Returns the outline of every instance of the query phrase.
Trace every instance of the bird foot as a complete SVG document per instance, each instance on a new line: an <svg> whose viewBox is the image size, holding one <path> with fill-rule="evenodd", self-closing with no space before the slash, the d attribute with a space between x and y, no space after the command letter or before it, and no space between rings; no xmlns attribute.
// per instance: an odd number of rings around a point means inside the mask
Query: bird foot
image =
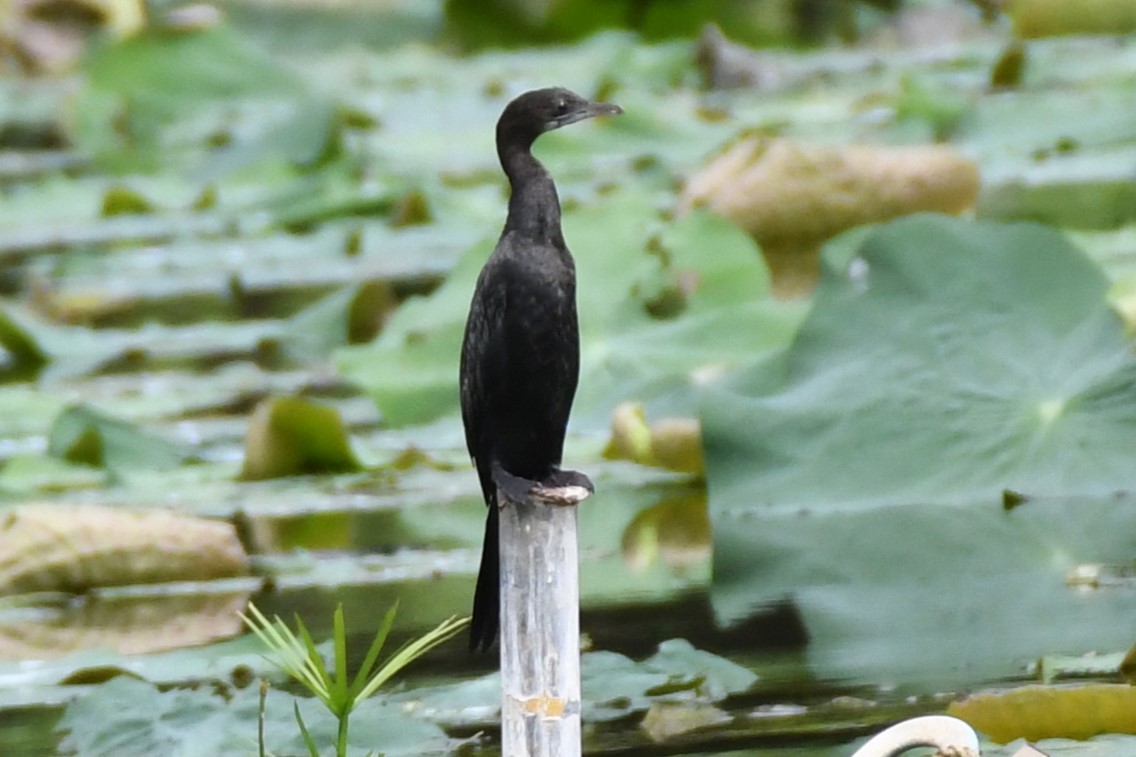
<svg viewBox="0 0 1136 757"><path fill-rule="evenodd" d="M577 471L556 469L540 484L545 488L560 488L574 486L582 487L587 490L589 494L595 491L594 486L587 475Z"/></svg>
<svg viewBox="0 0 1136 757"><path fill-rule="evenodd" d="M493 480L500 492L504 493L506 501L519 502L527 502L533 491L541 486L539 482L517 476L505 470L500 464L494 463L492 473ZM505 502L499 499L499 506L503 506Z"/></svg>
<svg viewBox="0 0 1136 757"><path fill-rule="evenodd" d="M576 471L556 469L529 496L546 504L558 506L573 506L578 504L589 496L594 493L594 485L585 474Z"/></svg>
<svg viewBox="0 0 1136 757"><path fill-rule="evenodd" d="M536 502L560 506L573 506L594 493L594 486L586 475L577 471L555 470L542 481L535 481L512 474L498 464L493 465L493 481L504 496L503 500L499 497L499 506L503 507L506 501L519 502Z"/></svg>

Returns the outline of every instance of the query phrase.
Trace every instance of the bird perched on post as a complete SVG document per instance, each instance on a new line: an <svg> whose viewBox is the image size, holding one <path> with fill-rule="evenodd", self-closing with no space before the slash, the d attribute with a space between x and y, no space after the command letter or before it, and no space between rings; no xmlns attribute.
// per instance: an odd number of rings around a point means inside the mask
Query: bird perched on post
<svg viewBox="0 0 1136 757"><path fill-rule="evenodd" d="M575 294L575 265L563 237L558 193L549 173L530 151L538 135L591 117L621 113L619 106L589 101L564 88L547 88L524 93L507 104L496 126L497 154L511 187L507 218L500 239L478 278L466 326L461 355L460 380L461 402L467 447L476 466L488 513L471 623L471 650L490 648L498 632L499 600L498 486L513 500L521 503L534 485L590 484L584 475L559 469L567 423L578 380L579 342Z"/></svg>

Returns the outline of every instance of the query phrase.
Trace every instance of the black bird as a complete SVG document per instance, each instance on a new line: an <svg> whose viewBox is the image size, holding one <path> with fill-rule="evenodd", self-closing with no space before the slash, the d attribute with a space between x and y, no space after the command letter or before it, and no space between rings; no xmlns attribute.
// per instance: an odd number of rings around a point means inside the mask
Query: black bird
<svg viewBox="0 0 1136 757"><path fill-rule="evenodd" d="M575 293L575 265L562 235L560 207L556 188L547 170L531 153L531 145L540 134L590 117L622 113L617 105L591 102L562 87L526 92L507 104L496 126L497 155L511 186L507 218L501 237L478 278L466 326L461 355L460 388L467 447L476 466L488 514L472 615L470 648L488 650L497 636L499 619L499 561L497 487L503 487L512 499L523 501L531 485L557 483L567 422L578 380L579 343ZM581 474L564 471L571 483L587 482Z"/></svg>

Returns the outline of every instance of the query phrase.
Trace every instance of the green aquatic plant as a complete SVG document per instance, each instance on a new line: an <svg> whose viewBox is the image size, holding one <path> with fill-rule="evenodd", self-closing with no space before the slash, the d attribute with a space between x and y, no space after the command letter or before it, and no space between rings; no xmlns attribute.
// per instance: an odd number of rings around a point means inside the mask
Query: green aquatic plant
<svg viewBox="0 0 1136 757"><path fill-rule="evenodd" d="M349 677L347 667L346 627L342 605L336 607L333 625L333 666L330 670L299 615L295 617L297 631L293 632L278 616L268 619L250 602L247 613L240 615L247 626L276 655L275 664L319 699L338 722L336 757L346 757L348 741L349 716L357 705L371 696L394 675L412 662L462 631L468 623L468 618L451 617L426 634L405 644L376 669L378 658L393 624L398 607L397 602L385 615L354 678ZM294 703L295 717L311 757L319 757L320 751L301 716L298 703ZM261 754L265 754L261 738Z"/></svg>

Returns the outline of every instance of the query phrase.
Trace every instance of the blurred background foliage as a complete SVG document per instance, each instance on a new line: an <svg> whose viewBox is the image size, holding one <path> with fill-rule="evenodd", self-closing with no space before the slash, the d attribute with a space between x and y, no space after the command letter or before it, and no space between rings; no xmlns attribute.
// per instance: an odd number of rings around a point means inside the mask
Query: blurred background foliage
<svg viewBox="0 0 1136 757"><path fill-rule="evenodd" d="M493 147L493 123L511 96L555 83L622 105L625 115L543 136L536 149L557 180L580 279L583 373L566 454L599 488L581 512L583 625L594 650L585 660L589 754L622 749L758 754L848 754L855 739L898 717L952 708L1007 741L1028 735L1098 737L1055 747L1080 756L1132 752L1131 727L1084 716L1083 700L1124 701L1110 686L1130 673L1131 561L1132 334L1136 304L1136 12L1130 0L894 0L451 0L311 1L5 0L0 10L0 492L7 538L0 545L0 754L209 753L252 732L256 675L272 676L235 618L250 597L269 614L299 612L320 641L339 602L362 638L378 623L370 608L401 601L397 635L414 636L469 606L484 514L457 418L457 349L474 280L502 224L507 190ZM470 658L457 645L436 650L402 691L369 704L374 728L353 730L357 746L396 754L454 750L495 722L492 659ZM272 695L275 747L292 749L286 702ZM1033 680L1095 681L1069 698ZM1007 685L966 706L961 690ZM1045 699L1044 724L1015 702ZM127 704L146 700L155 715L142 719Z"/></svg>

